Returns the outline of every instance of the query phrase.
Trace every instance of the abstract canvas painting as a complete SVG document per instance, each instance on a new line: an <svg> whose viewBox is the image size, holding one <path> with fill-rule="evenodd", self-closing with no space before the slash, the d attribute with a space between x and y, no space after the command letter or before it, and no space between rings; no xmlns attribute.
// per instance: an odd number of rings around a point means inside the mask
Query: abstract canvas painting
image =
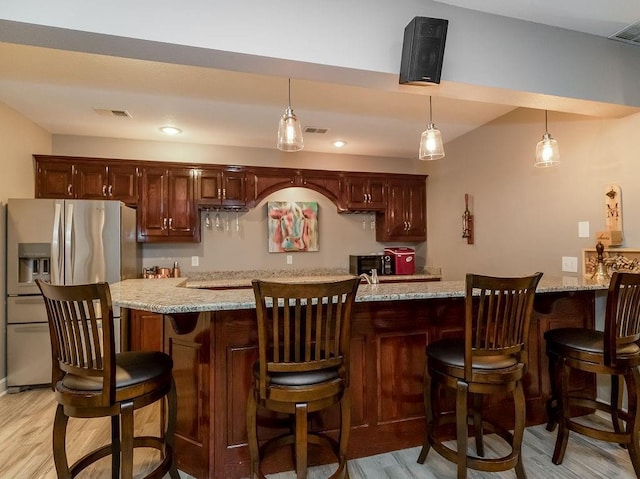
<svg viewBox="0 0 640 479"><path fill-rule="evenodd" d="M284 202L268 202L267 208L269 253L281 252L309 252L318 251L318 202L296 202L286 201Z"/></svg>

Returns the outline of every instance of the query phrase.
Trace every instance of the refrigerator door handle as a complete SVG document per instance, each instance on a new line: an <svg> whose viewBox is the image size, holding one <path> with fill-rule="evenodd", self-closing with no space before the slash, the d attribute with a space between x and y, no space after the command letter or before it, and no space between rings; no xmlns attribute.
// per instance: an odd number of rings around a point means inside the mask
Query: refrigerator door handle
<svg viewBox="0 0 640 479"><path fill-rule="evenodd" d="M63 284L64 280L63 275L63 261L61 237L62 233L62 203L56 201L54 211L54 219L52 236L51 251L52 260L51 263L51 278L52 284Z"/></svg>
<svg viewBox="0 0 640 479"><path fill-rule="evenodd" d="M65 242L64 249L66 253L64 258L65 262L66 279L65 284L73 284L75 256L75 246L73 240L73 203L68 203L67 208L67 212L65 224Z"/></svg>

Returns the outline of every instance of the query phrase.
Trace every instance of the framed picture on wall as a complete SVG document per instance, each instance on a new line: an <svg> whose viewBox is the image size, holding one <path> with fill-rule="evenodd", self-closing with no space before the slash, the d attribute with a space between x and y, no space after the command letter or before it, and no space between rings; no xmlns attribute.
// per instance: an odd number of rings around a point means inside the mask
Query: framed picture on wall
<svg viewBox="0 0 640 479"><path fill-rule="evenodd" d="M319 250L318 232L318 202L275 201L267 203L268 239L269 253L292 252L314 252Z"/></svg>

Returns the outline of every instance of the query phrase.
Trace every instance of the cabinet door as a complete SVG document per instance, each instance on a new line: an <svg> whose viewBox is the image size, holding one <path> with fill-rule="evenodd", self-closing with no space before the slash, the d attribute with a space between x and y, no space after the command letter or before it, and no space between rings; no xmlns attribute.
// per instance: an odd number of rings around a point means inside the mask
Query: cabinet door
<svg viewBox="0 0 640 479"><path fill-rule="evenodd" d="M182 238L189 240L199 239L199 223L196 212L194 200L194 182L195 170L188 168L170 168L167 173L168 183L167 181L168 191L166 196L167 202L167 206L166 210L168 215L167 224L167 234L169 237Z"/></svg>
<svg viewBox="0 0 640 479"><path fill-rule="evenodd" d="M221 171L218 169L200 169L196 171L196 200L199 206L220 206L222 194Z"/></svg>
<svg viewBox="0 0 640 479"><path fill-rule="evenodd" d="M167 177L167 172L165 168L143 168L141 173L140 184L140 203L137 210L138 226L138 241L148 241L154 238L167 236L168 218L166 211Z"/></svg>
<svg viewBox="0 0 640 479"><path fill-rule="evenodd" d="M386 203L386 182L384 178L377 178L363 175L361 176L351 174L345 179L346 193L346 204L348 210L363 211L383 211Z"/></svg>
<svg viewBox="0 0 640 479"><path fill-rule="evenodd" d="M128 205L136 206L138 201L138 168L132 165L108 165L108 175L107 190L108 198L114 200L119 200Z"/></svg>
<svg viewBox="0 0 640 479"><path fill-rule="evenodd" d="M376 241L426 241L426 185L423 180L390 180L388 187L388 198L387 207L384 214L379 216L376 222Z"/></svg>
<svg viewBox="0 0 640 479"><path fill-rule="evenodd" d="M232 207L243 207L246 203L246 175L244 171L224 171L222 174L222 202L223 206Z"/></svg>
<svg viewBox="0 0 640 479"><path fill-rule="evenodd" d="M36 198L50 198L59 199L74 198L73 179L74 168L72 163L67 161L58 161L52 160L36 159L37 170L36 177L36 190L35 194Z"/></svg>
<svg viewBox="0 0 640 479"><path fill-rule="evenodd" d="M163 329L163 315L141 310L130 310L130 347L132 351L163 351L164 344Z"/></svg>
<svg viewBox="0 0 640 479"><path fill-rule="evenodd" d="M105 164L96 160L95 162L89 162L85 163L79 162L75 164L74 179L75 193L75 197L79 199L99 200L108 199L108 182L107 178L108 172Z"/></svg>
<svg viewBox="0 0 640 479"><path fill-rule="evenodd" d="M197 170L196 183L196 201L198 206L229 207L244 207L246 203L246 175L244 171L227 171L219 169L212 169L206 168Z"/></svg>

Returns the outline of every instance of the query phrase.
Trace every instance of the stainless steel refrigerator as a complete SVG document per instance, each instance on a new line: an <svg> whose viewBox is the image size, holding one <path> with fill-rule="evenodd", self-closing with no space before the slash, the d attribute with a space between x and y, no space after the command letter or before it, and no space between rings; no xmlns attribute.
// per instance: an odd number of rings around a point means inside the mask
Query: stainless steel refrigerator
<svg viewBox="0 0 640 479"><path fill-rule="evenodd" d="M8 199L6 215L6 274L7 296L6 300L7 344L7 392L16 392L29 387L49 384L51 380L51 351L46 312L43 299L35 282L39 278L55 284L83 284L104 281L111 283L138 276L141 269L141 257L136 239L136 211L117 201L62 200L44 199ZM119 331L119 308L113 308L117 331Z"/></svg>

